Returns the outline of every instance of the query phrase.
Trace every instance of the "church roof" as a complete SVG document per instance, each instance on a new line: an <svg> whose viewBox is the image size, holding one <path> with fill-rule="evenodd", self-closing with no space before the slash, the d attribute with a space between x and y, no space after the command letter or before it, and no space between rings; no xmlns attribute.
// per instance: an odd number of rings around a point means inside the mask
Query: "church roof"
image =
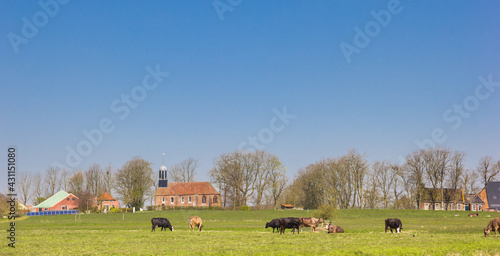
<svg viewBox="0 0 500 256"><path fill-rule="evenodd" d="M161 187L157 189L155 195L160 196L185 195L192 195L196 194L200 195L207 194L219 194L215 188L208 182L175 182L173 183L168 183L168 187Z"/></svg>

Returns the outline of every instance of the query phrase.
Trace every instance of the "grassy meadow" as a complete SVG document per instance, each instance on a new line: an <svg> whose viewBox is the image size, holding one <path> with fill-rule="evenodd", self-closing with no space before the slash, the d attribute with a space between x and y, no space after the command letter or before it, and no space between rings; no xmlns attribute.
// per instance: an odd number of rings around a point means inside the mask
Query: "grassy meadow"
<svg viewBox="0 0 500 256"><path fill-rule="evenodd" d="M495 239L492 235L486 239L482 231L492 217L500 217L500 213L481 213L475 218L467 217L468 212L403 210L340 210L333 223L344 228L345 234L329 234L325 231L311 232L309 228L305 228L303 233L292 235L288 229L285 235L273 234L272 229L265 229L265 223L273 218L311 216L312 211L298 210L275 211L271 210L254 211L204 210L169 210L135 213L81 214L76 222L74 215L22 217L16 221L16 248L7 247L8 240L4 239L0 255L259 255L263 254L278 255L316 255L320 254L337 255L500 255L500 237ZM398 234L384 233L384 218L399 217L403 223L402 233ZM169 219L174 228L174 232L157 230L152 233L150 219L154 217L164 217ZM195 215L200 216L204 223L204 230L200 232L189 232L187 219ZM0 226L6 238L9 222L5 219L0 221Z"/></svg>

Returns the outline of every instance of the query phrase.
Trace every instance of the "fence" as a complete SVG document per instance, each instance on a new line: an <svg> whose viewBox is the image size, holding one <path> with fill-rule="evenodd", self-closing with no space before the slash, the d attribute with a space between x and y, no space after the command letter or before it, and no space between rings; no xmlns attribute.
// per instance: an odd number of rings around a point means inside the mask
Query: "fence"
<svg viewBox="0 0 500 256"><path fill-rule="evenodd" d="M54 215L71 214L77 214L80 212L77 210L62 210L58 211L51 211L33 212L29 212L28 211L27 216L37 216Z"/></svg>

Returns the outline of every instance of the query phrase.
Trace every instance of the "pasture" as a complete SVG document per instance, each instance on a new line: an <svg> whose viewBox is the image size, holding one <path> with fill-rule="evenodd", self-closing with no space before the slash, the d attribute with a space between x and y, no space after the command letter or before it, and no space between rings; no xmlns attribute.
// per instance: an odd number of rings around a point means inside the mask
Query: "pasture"
<svg viewBox="0 0 500 256"><path fill-rule="evenodd" d="M320 254L339 255L500 255L500 237L495 239L492 234L486 239L482 231L493 217L500 217L500 213L480 213L478 218L466 217L469 212L402 210L340 210L333 223L344 228L345 234L329 234L325 231L312 232L307 228L299 234L292 235L288 229L285 235L273 234L271 229L264 229L266 222L278 217L311 217L312 211L287 210L283 211L264 210L259 211L199 210L171 210L135 213L82 214L76 223L74 215L23 217L16 222L16 248L8 248L8 239L4 238L0 255L242 255L316 255ZM151 232L151 221L152 217L165 217L173 224L174 231L161 231ZM384 222L385 218L399 218L403 223L402 233L398 234L384 233ZM203 220L204 228L202 232L188 232L188 218L195 215L200 216ZM0 221L0 226L6 238L9 222L5 219Z"/></svg>

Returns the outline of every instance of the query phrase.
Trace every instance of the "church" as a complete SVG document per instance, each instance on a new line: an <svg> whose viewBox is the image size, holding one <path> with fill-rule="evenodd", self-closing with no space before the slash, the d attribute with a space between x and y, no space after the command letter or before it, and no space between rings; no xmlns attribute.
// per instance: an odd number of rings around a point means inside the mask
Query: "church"
<svg viewBox="0 0 500 256"><path fill-rule="evenodd" d="M155 193L155 205L160 207L164 206L165 207L207 207L211 206L218 207L222 206L221 194L208 182L178 182L168 183L168 171L166 166L162 165L159 170L159 181L158 188Z"/></svg>

